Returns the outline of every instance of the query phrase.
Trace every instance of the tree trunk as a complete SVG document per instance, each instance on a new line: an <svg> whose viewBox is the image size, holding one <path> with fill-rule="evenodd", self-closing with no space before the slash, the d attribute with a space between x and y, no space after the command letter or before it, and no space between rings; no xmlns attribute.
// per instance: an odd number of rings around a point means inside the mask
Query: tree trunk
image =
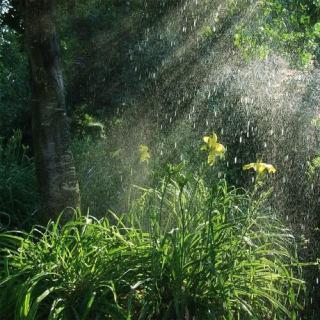
<svg viewBox="0 0 320 320"><path fill-rule="evenodd" d="M59 50L54 21L54 0L25 0L25 30L26 42L31 69L32 87L32 126L37 175L42 203L41 211L44 223L49 219L54 218L67 208L78 208L80 204L79 188L72 153L70 147L70 138L66 110L62 72L59 62Z"/></svg>

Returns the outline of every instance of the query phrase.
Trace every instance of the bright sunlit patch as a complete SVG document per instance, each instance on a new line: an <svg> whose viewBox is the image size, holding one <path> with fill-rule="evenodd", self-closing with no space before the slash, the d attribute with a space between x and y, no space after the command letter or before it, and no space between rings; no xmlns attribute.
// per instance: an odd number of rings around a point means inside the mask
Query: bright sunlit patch
<svg viewBox="0 0 320 320"><path fill-rule="evenodd" d="M149 149L146 145L142 145L142 143L139 147L140 161L140 163L147 162L148 162L151 157Z"/></svg>
<svg viewBox="0 0 320 320"><path fill-rule="evenodd" d="M225 147L221 144L217 142L218 140L217 136L214 132L211 136L205 136L204 135L203 140L205 143L206 144L201 147L201 150L206 151L208 151L208 159L207 161L210 166L214 166L213 165L215 162L217 156L220 157L225 153Z"/></svg>
<svg viewBox="0 0 320 320"><path fill-rule="evenodd" d="M276 170L274 166L270 164L264 163L260 161L259 161L255 163L250 163L243 166L243 170L248 170L252 169L258 173L259 174L261 174L265 172L272 173L272 174L276 172Z"/></svg>
<svg viewBox="0 0 320 320"><path fill-rule="evenodd" d="M8 13L9 10L11 6L10 7L10 2L7 0L3 0L0 5L0 12L3 16L3 14Z"/></svg>

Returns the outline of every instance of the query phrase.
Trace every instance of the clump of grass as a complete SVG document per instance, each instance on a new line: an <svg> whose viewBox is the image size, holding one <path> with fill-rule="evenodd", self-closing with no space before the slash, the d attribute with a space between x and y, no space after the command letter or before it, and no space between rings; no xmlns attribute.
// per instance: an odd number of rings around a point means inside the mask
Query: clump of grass
<svg viewBox="0 0 320 320"><path fill-rule="evenodd" d="M0 313L7 319L215 319L295 319L300 306L298 301L299 293L303 286L303 281L299 279L298 263L294 250L294 238L270 212L263 210L263 198L255 199L247 192L230 188L222 181L209 184L199 177L188 177L181 172L182 166L172 167L157 188L139 189L142 195L132 203L130 212L120 217L110 213L115 224L111 225L107 218L100 220L87 216L77 215L76 219L60 227L58 222L50 222L46 228L36 227L29 233L5 232L0 235L1 252L0 285Z"/></svg>
<svg viewBox="0 0 320 320"><path fill-rule="evenodd" d="M200 177L190 178L180 172L181 167L170 168L168 175L158 189L145 189L137 205L133 207L130 215L131 223L149 231L153 236L154 261L152 265L155 269L151 278L154 283L151 293L154 300L151 306L159 308L147 311L157 317L157 312L168 315L168 319L183 319L187 317L199 319L260 319L295 318L299 308L298 295L303 286L303 281L299 279L298 264L294 247L294 237L269 210L262 209L266 193L255 199L253 195L243 190L229 189L225 181L208 184Z"/></svg>
<svg viewBox="0 0 320 320"><path fill-rule="evenodd" d="M111 226L107 220L100 221L90 217L79 216L73 221L60 228L58 223L49 223L46 228L36 227L28 234L9 232L1 234L0 241L3 248L1 264L0 301L0 312L4 319L92 319L96 317L100 318L125 319L130 310L129 304L134 298L134 286L141 281L145 280L145 271L149 269L150 257L149 242L146 235L136 230L124 227L120 222L118 226Z"/></svg>

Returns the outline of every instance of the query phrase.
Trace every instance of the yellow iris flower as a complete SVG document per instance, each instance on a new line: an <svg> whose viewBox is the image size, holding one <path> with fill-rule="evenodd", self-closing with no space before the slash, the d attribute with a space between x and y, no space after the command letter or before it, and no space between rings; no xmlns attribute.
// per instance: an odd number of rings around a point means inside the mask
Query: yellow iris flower
<svg viewBox="0 0 320 320"><path fill-rule="evenodd" d="M258 173L259 175L267 171L269 173L275 173L276 171L275 167L273 165L261 162L262 161L257 161L259 162L247 164L243 166L243 170L247 170L252 169Z"/></svg>
<svg viewBox="0 0 320 320"><path fill-rule="evenodd" d="M217 142L218 140L217 136L214 132L212 135L213 136L205 136L204 135L203 140L205 143L206 144L201 147L201 150L206 151L208 151L208 159L207 161L210 166L214 166L213 165L217 156L222 157L225 152L225 147L221 144Z"/></svg>
<svg viewBox="0 0 320 320"><path fill-rule="evenodd" d="M148 162L151 157L149 149L146 145L140 145L139 147L140 163L144 162Z"/></svg>

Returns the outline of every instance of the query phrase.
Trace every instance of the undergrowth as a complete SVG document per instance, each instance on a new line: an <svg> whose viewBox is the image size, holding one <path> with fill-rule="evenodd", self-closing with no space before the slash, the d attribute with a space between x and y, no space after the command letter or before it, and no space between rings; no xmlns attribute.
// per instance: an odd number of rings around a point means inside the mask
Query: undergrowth
<svg viewBox="0 0 320 320"><path fill-rule="evenodd" d="M0 229L6 227L26 227L32 224L33 215L36 211L39 201L36 184L36 179L34 163L27 155L28 148L22 144L22 135L20 131L15 131L9 140L5 144L4 139L0 138Z"/></svg>
<svg viewBox="0 0 320 320"><path fill-rule="evenodd" d="M101 220L76 213L75 219L60 227L58 222L49 222L46 227L35 226L30 233L4 232L0 234L1 259L0 276L0 313L2 319L171 319L296 319L300 308L299 295L305 284L300 278L299 264L296 257L294 237L281 223L273 213L263 207L266 194L259 195L228 187L224 180L207 182L198 176L189 177L183 174L181 166L171 166L156 188L135 188L140 195L131 205L129 212L119 215L110 212L108 217Z"/></svg>

